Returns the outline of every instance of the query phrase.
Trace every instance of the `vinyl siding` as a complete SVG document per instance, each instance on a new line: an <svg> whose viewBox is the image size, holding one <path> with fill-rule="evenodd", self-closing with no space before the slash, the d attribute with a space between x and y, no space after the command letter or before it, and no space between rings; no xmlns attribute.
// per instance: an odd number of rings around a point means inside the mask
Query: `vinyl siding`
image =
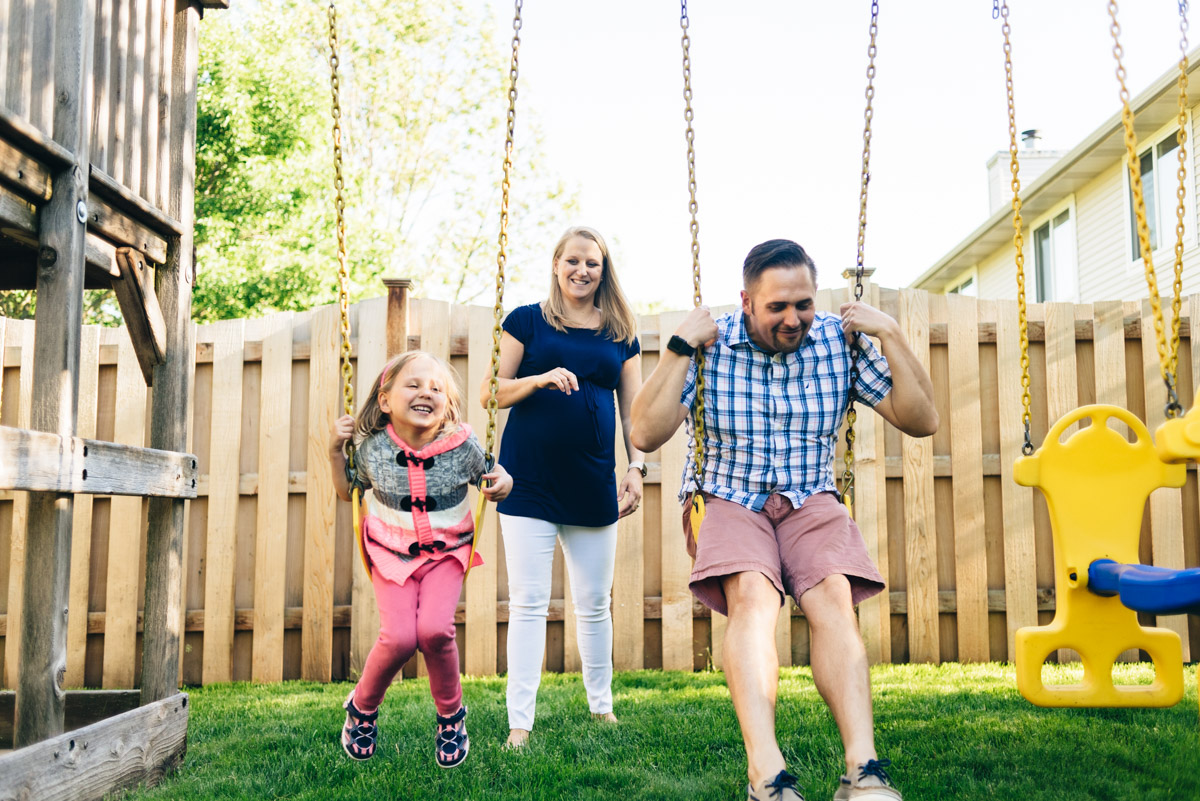
<svg viewBox="0 0 1200 801"><path fill-rule="evenodd" d="M1126 183L1123 162L1114 162L1112 166L1075 193L1075 223L1080 303L1102 300L1127 300L1145 298L1148 293L1141 261L1131 261L1130 221L1127 209ZM1184 253L1183 285L1185 294L1200 290L1200 248L1197 244L1196 192L1200 191L1200 178L1197 174L1196 142L1193 136L1195 126L1191 124L1187 143L1190 199L1188 225L1193 228ZM985 298L1016 298L1016 283L1013 249L1010 243L979 263L979 296ZM1155 262L1160 294L1168 295L1171 291L1174 231L1173 224L1166 229L1167 247L1160 247ZM1033 269L1032 231L1026 228L1025 253L1027 272ZM1193 111L1200 113L1199 105Z"/></svg>

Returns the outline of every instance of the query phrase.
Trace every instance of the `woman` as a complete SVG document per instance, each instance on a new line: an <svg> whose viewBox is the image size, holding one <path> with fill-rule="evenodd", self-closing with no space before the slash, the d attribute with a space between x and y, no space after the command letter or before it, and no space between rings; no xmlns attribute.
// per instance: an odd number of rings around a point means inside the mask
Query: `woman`
<svg viewBox="0 0 1200 801"><path fill-rule="evenodd" d="M507 700L510 729L508 747L524 746L532 728L543 659L555 541L561 541L570 578L584 682L593 717L616 723L612 710L612 624L610 608L618 519L637 509L643 494L644 458L630 441L630 407L642 381L635 317L623 295L604 239L591 228L578 227L567 230L554 249L549 297L543 302L515 308L504 321L499 368L498 406L511 408L499 457L514 478L514 490L499 506L510 588ZM615 476L615 390L629 466L618 486ZM490 390L486 380L481 387L481 400L486 404Z"/></svg>

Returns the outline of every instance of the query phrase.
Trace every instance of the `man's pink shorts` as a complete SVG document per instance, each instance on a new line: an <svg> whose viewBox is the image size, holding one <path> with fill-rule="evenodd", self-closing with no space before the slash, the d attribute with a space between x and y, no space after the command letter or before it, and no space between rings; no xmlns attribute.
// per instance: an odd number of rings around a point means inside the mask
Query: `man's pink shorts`
<svg viewBox="0 0 1200 801"><path fill-rule="evenodd" d="M694 552L695 559L689 588L706 606L724 615L728 610L721 581L724 577L750 570L764 574L782 595L788 594L798 601L803 594L830 575L845 574L850 581L854 605L883 591L884 581L870 558L859 529L833 493L821 493L807 498L797 510L785 496L772 494L760 512L705 494L706 515L697 542L692 538L689 515L690 503L683 505L683 524L689 552Z"/></svg>

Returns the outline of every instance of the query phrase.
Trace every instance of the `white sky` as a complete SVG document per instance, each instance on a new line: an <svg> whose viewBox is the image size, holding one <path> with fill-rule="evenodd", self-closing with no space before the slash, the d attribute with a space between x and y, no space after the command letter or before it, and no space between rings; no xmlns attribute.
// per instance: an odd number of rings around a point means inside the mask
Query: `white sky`
<svg viewBox="0 0 1200 801"><path fill-rule="evenodd" d="M824 286L841 284L840 272L855 263L869 2L794 0L694 0L689 4L702 274L706 304L735 302L745 253L756 243L779 236L797 240L815 258ZM582 209L577 222L594 226L609 239L622 283L633 302L664 302L670 309L691 307L691 268L678 3L661 0L530 0L524 3L516 147L532 114L542 128L547 165L578 190ZM1001 24L987 0L883 0L880 11L866 256L878 284L906 286L987 218L987 159L1008 144ZM1041 148L1069 150L1120 108L1106 4L1095 0L1013 0L1011 11L1017 127L1042 130ZM1177 4L1126 0L1119 12L1128 86L1134 96L1176 63L1180 54ZM546 287L533 264L506 305L542 298ZM501 0L469 0L492 8L501 43L511 40L512 4Z"/></svg>

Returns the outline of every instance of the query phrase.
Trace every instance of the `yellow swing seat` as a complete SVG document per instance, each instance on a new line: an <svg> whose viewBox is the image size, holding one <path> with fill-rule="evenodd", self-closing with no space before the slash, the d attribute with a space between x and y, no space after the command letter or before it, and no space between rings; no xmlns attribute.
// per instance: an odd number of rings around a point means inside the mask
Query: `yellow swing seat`
<svg viewBox="0 0 1200 801"><path fill-rule="evenodd" d="M1182 647L1179 636L1171 630L1140 626L1136 612L1125 607L1118 597L1104 597L1088 591L1088 565L1100 558L1125 563L1137 563L1140 530L1146 499L1158 487L1182 487L1186 481L1186 465L1163 463L1144 423L1128 411L1112 405L1090 405L1069 412L1050 429L1041 447L1032 456L1023 456L1014 463L1014 480L1020 485L1041 488L1049 508L1055 555L1056 613L1050 625L1022 628L1015 634L1017 685L1023 696L1036 705L1050 707L1144 707L1173 705L1183 697ZM1151 685L1119 686L1112 682L1112 666L1122 652L1135 647L1146 651L1155 665L1155 680ZM1080 684L1047 686L1042 681L1042 665L1049 654L1063 647L1079 652L1085 673ZM1111 418L1123 422L1137 438L1132 443L1107 424ZM1062 441L1062 435L1070 425L1090 419L1091 424Z"/></svg>

